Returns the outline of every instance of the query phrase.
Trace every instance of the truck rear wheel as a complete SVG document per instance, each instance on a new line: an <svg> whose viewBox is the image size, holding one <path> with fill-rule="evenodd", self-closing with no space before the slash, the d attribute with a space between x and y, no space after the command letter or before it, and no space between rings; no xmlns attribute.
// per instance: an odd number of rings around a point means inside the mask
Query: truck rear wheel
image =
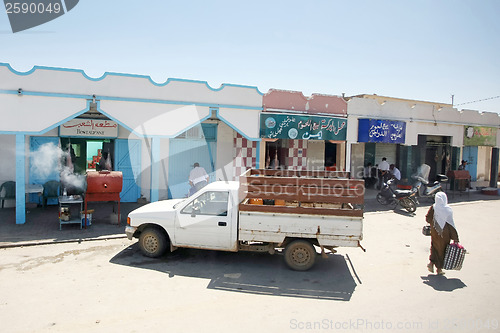
<svg viewBox="0 0 500 333"><path fill-rule="evenodd" d="M310 242L303 240L295 240L286 246L285 251L285 262L291 269L299 271L305 271L309 269L314 265L316 258L317 254L313 246Z"/></svg>
<svg viewBox="0 0 500 333"><path fill-rule="evenodd" d="M156 258L162 256L167 251L168 240L165 234L158 229L149 227L143 230L140 235L139 240L139 246L143 255L150 257Z"/></svg>

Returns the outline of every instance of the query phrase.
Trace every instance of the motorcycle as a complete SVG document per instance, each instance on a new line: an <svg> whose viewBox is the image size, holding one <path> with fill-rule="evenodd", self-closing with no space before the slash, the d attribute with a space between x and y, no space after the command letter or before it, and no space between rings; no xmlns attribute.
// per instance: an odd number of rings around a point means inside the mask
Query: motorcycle
<svg viewBox="0 0 500 333"><path fill-rule="evenodd" d="M417 176L415 177L417 181L413 187L417 189L416 194L417 202L418 204L419 199L423 197L430 198L434 201L435 195L439 192L444 191L440 183L448 181L448 176L441 174L436 175L437 180L430 184L428 180L427 180L421 176Z"/></svg>
<svg viewBox="0 0 500 333"><path fill-rule="evenodd" d="M394 183L394 178L393 178L383 183L379 193L377 194L376 198L379 203L383 205L388 205L395 209L398 204L410 213L415 212L417 208L416 195L416 187L411 190L407 190L393 189L391 185Z"/></svg>

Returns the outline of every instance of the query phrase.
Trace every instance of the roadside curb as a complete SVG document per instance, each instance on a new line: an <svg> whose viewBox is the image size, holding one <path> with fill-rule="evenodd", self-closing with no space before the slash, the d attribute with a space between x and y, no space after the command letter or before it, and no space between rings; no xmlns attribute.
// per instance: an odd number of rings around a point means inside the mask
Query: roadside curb
<svg viewBox="0 0 500 333"><path fill-rule="evenodd" d="M35 246L48 245L68 243L78 243L94 241L101 241L119 239L127 238L127 235L112 235L110 236L99 237L83 238L78 239L58 240L52 240L34 241L14 243L0 244L0 249L11 248L22 247Z"/></svg>

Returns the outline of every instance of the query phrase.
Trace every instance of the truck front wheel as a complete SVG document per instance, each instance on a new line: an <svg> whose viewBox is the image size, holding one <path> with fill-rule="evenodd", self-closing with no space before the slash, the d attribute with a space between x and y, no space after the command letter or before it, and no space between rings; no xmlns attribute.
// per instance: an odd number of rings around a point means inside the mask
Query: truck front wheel
<svg viewBox="0 0 500 333"><path fill-rule="evenodd" d="M309 269L314 265L317 254L313 246L310 242L303 240L295 240L290 243L286 246L284 255L286 264L293 270L301 271L305 271Z"/></svg>
<svg viewBox="0 0 500 333"><path fill-rule="evenodd" d="M143 230L140 235L139 240L139 246L142 253L146 256L156 258L162 256L167 251L168 240L165 234L158 229L149 227Z"/></svg>

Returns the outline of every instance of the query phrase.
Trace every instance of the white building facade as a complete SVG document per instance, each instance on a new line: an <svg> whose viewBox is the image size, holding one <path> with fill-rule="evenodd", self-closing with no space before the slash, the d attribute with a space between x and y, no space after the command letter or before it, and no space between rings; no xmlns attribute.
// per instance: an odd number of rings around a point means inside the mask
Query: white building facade
<svg viewBox="0 0 500 333"><path fill-rule="evenodd" d="M163 83L157 83L147 76L112 73L105 73L101 78L91 78L80 70L42 67L37 66L27 72L18 72L8 64L0 64L0 110L3 120L0 124L0 182L16 181L16 223L21 224L26 222L25 201L37 200L25 195L30 184L42 184L49 180L60 180L61 160L48 162L52 155L38 161L40 147L58 147L63 156L69 150L75 172L82 174L96 166L95 159L105 152L110 154L114 170L123 172L122 202L132 202L141 197L151 201L186 196L189 190L188 177L193 164L197 162L206 169L212 180L234 180L246 167L259 167L259 116L262 109L262 93L255 87L227 84L215 89L201 81L170 79ZM96 145L100 147L94 156L86 156Z"/></svg>
<svg viewBox="0 0 500 333"><path fill-rule="evenodd" d="M458 110L447 104L408 100L372 95L364 95L347 98L329 95L314 94L307 99L302 93L271 89L265 96L256 87L228 84L213 88L203 81L169 79L162 83L154 82L149 76L111 73L93 79L80 70L42 67L37 66L27 72L16 71L8 64L0 63L0 157L0 183L15 181L15 201L5 203L16 206L16 224L26 223L26 203L40 200L28 190L32 184L42 185L51 180L66 182L98 167L99 159L108 154L112 169L123 172L123 190L120 196L122 202L134 202L141 198L151 201L188 196L188 177L195 161L205 168L212 180L234 180L248 168L269 168L273 157L280 167L295 169L334 169L350 171L352 178L362 178L366 163L378 164L384 156L401 170L403 181L407 181L419 165L425 163L431 165L431 176L457 169L462 159L467 160L472 180L489 180L498 166L498 149L500 145L500 116L496 113ZM297 121L297 128L287 127L286 137L270 136L275 128L290 120ZM63 172L69 165L73 174L69 175Z"/></svg>
<svg viewBox="0 0 500 333"><path fill-rule="evenodd" d="M407 182L418 166L424 163L431 166L431 178L440 173L445 174L450 170L456 170L462 159L467 160L468 151L476 155L474 159L469 158L467 167L473 180L490 180L492 158L498 162L498 147L500 147L500 117L498 113L485 112L481 113L471 110L458 110L447 104L407 100L374 95L362 95L364 96L350 98L348 102L348 138L347 138L349 166L354 177L361 178L363 168L367 163L378 164L382 157L386 157L389 163L394 163L401 171ZM470 127L476 129L475 134L488 133L488 140L467 140L467 131Z"/></svg>

